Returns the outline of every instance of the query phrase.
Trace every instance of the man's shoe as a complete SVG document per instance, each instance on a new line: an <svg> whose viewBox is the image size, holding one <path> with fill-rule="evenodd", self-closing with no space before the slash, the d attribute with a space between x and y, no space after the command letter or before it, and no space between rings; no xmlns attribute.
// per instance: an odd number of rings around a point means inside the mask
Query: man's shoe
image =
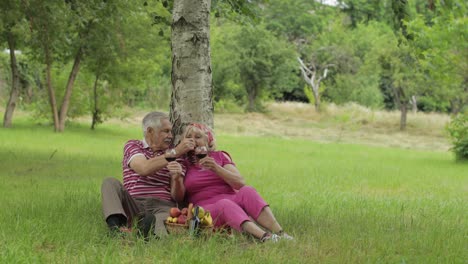
<svg viewBox="0 0 468 264"><path fill-rule="evenodd" d="M151 230L153 230L154 225L155 221L155 216L152 214L146 214L143 218L138 221L138 234L139 236L143 236L146 241L148 241Z"/></svg>
<svg viewBox="0 0 468 264"><path fill-rule="evenodd" d="M119 237L124 238L130 236L132 233L133 232L132 229L125 226L116 227L118 226L114 227L113 226L110 230L110 235L114 236L115 237Z"/></svg>

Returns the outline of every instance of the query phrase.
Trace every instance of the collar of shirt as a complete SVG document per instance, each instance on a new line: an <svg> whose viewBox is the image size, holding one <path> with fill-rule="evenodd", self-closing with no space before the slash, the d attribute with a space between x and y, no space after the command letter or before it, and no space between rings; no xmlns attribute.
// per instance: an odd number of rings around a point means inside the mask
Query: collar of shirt
<svg viewBox="0 0 468 264"><path fill-rule="evenodd" d="M144 137L142 140L143 146L145 148L149 148L149 146L146 141Z"/></svg>
<svg viewBox="0 0 468 264"><path fill-rule="evenodd" d="M156 151L156 152L152 150L144 138L141 140L143 144L143 148L151 150L154 154L154 155L158 156L163 154L166 152L161 150Z"/></svg>

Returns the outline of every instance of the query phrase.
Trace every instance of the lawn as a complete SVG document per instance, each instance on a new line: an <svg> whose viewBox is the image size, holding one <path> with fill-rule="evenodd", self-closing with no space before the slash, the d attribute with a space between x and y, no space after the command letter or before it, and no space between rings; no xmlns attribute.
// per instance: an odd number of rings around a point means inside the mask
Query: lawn
<svg viewBox="0 0 468 264"><path fill-rule="evenodd" d="M193 240L183 236L173 236L167 239L146 242L136 239L125 240L109 237L101 214L100 185L103 178L111 176L121 179L121 158L123 145L128 138L142 138L139 126L102 125L95 131L90 131L86 125L75 123L69 125L65 133L55 134L49 126L31 125L26 118L16 122L13 129L0 129L0 263L266 263L468 263L468 164L455 163L450 152L405 149L340 143L319 143L309 140L268 137L242 136L224 133L218 134L218 146L231 154L248 184L254 186L270 204L277 218L284 228L297 239L292 242L284 241L277 244L258 244L254 240L238 234L231 238L217 237Z"/></svg>

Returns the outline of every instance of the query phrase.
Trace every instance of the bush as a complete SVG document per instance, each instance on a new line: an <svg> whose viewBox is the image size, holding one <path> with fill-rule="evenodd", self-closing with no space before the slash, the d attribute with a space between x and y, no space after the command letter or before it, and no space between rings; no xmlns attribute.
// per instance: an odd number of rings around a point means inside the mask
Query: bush
<svg viewBox="0 0 468 264"><path fill-rule="evenodd" d="M233 101L228 99L224 100L222 99L214 103L216 104L215 105L214 108L215 113L244 113L244 108Z"/></svg>
<svg viewBox="0 0 468 264"><path fill-rule="evenodd" d="M453 145L451 149L455 155L457 160L462 161L468 161L468 112L458 114L448 125L447 128L452 144Z"/></svg>

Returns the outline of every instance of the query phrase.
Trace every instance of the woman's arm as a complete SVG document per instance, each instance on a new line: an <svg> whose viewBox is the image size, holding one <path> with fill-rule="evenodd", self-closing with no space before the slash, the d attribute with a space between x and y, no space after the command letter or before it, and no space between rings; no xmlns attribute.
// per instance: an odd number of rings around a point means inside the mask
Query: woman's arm
<svg viewBox="0 0 468 264"><path fill-rule="evenodd" d="M238 170L233 164L227 164L223 167L219 166L219 170L215 171L217 175L224 179L230 186L237 190L244 186L245 185L245 181L243 177Z"/></svg>
<svg viewBox="0 0 468 264"><path fill-rule="evenodd" d="M232 164L227 164L221 167L213 158L208 156L200 160L200 165L206 168L211 170L215 173L220 177L234 189L239 189L245 185L245 181L244 179L236 167Z"/></svg>

